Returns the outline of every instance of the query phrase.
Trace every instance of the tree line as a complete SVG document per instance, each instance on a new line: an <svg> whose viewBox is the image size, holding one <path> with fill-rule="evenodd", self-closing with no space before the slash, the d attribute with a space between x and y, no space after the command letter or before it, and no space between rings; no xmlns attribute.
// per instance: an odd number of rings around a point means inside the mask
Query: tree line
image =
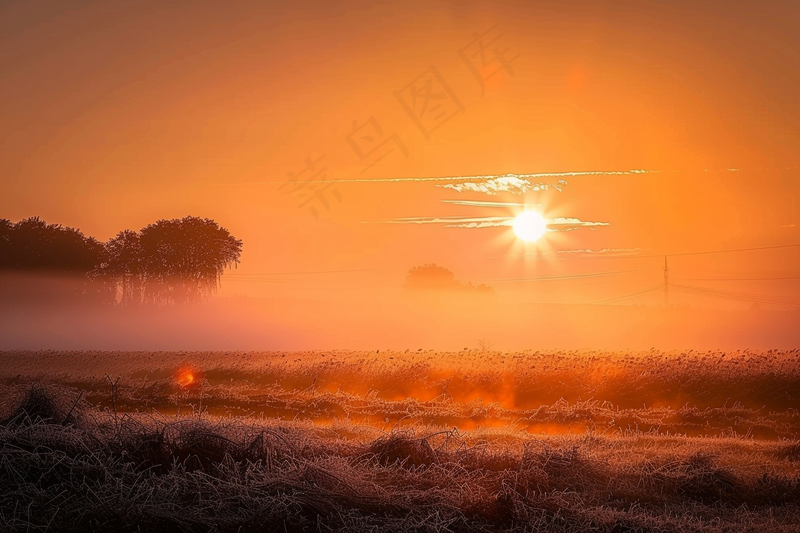
<svg viewBox="0 0 800 533"><path fill-rule="evenodd" d="M49 224L37 217L30 217L14 223L6 219L0 219L0 272L64 277L73 281L72 291L77 296L89 297L118 305L185 303L198 301L215 291L225 268L238 265L243 243L211 219L188 216L180 219L160 220L137 231L123 230L105 243L85 235L78 229L57 224Z"/></svg>
<svg viewBox="0 0 800 533"><path fill-rule="evenodd" d="M417 293L446 293L458 292L480 296L494 296L494 289L490 286L483 284L475 286L471 283L464 283L457 280L453 272L435 264L426 264L415 267L408 271L405 282L403 286L405 290Z"/></svg>

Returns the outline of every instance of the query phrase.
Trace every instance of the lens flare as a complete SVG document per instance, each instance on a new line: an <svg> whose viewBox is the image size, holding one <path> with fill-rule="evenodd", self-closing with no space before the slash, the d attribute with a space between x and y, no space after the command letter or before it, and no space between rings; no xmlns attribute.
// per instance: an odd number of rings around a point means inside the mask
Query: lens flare
<svg viewBox="0 0 800 533"><path fill-rule="evenodd" d="M195 371L191 369L186 368L180 370L176 373L175 378L176 383L182 387L188 387L195 383L196 379L196 375Z"/></svg>

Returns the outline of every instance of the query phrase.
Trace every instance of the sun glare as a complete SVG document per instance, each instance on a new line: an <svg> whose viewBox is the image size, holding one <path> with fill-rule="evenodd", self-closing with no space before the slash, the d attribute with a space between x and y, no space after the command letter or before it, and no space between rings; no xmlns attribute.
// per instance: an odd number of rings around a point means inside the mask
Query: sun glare
<svg viewBox="0 0 800 533"><path fill-rule="evenodd" d="M546 223L543 217L538 213L534 211L525 211L516 217L513 223L513 231L517 237L527 242L536 241L544 235L546 230Z"/></svg>

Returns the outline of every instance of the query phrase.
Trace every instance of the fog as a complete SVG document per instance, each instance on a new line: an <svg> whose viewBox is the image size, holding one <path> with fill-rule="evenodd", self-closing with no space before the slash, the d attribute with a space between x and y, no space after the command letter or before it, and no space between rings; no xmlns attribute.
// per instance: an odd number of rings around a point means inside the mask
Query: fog
<svg viewBox="0 0 800 533"><path fill-rule="evenodd" d="M464 348L519 349L698 349L793 348L800 342L800 310L785 308L715 308L711 306L675 304L667 308L657 305L529 304L516 302L506 293L485 297L461 293L410 295L399 288L394 291L360 291L334 296L328 294L291 298L213 297L196 304L122 307L65 297L73 281L38 278L34 281L4 277L0 305L0 350L307 350L314 349L415 350L420 349L459 350Z"/></svg>

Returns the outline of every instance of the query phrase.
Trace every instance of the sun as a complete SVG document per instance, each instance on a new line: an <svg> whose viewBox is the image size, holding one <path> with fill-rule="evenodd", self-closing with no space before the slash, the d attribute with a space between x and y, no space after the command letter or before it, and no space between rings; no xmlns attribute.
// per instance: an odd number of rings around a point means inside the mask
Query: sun
<svg viewBox="0 0 800 533"><path fill-rule="evenodd" d="M544 235L546 230L546 223L543 217L538 213L534 211L525 211L517 216L513 223L513 231L517 237L527 242L536 241Z"/></svg>

